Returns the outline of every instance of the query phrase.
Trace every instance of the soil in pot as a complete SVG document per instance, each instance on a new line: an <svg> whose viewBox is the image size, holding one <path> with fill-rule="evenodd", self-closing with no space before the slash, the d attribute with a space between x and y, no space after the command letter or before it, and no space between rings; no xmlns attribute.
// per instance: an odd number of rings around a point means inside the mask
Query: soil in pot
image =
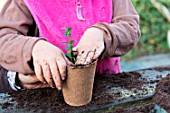
<svg viewBox="0 0 170 113"><path fill-rule="evenodd" d="M168 76L159 81L156 87L156 89L155 93L153 97L153 99L155 102L169 113L170 113L170 73Z"/></svg>

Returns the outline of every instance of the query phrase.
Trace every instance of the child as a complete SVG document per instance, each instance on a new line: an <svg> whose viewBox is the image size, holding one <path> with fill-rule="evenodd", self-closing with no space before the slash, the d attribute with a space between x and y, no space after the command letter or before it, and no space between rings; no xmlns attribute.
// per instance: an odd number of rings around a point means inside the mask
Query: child
<svg viewBox="0 0 170 113"><path fill-rule="evenodd" d="M137 42L140 36L139 23L139 17L134 8L130 0L50 0L42 2L41 0L8 0L1 12L0 21L0 64L3 71L0 75L3 80L8 77L9 85L15 90L19 89L18 84L27 89L31 89L45 87L51 87L61 89L61 80L65 80L66 74L66 65L72 64L65 56L65 45L61 42L66 42L67 38L63 37L64 31L60 28L68 27L72 27L72 33L71 38L77 42L74 43L75 49L78 53L76 64L87 64L98 58L99 60L96 73L99 74L112 74L120 72L120 61L119 57L125 54L132 49ZM30 80L29 87L28 86L27 80ZM7 77L3 74L5 70ZM38 82L38 87L34 84ZM19 73L17 76L15 72ZM27 73L27 76L23 75Z"/></svg>

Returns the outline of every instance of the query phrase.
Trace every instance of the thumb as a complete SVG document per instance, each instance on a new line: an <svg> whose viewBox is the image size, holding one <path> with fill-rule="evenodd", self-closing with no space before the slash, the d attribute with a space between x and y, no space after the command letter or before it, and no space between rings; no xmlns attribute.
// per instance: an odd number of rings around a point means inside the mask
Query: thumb
<svg viewBox="0 0 170 113"><path fill-rule="evenodd" d="M78 47L76 45L74 48L73 46L73 51L77 51L78 49Z"/></svg>
<svg viewBox="0 0 170 113"><path fill-rule="evenodd" d="M93 58L93 60L97 60L102 53L103 51L103 49L97 49L99 50L95 50Z"/></svg>
<svg viewBox="0 0 170 113"><path fill-rule="evenodd" d="M28 84L24 84L23 88L24 87L26 89L35 89L42 88L46 88L50 87L49 84L44 84L40 82L36 82L38 83Z"/></svg>
<svg viewBox="0 0 170 113"><path fill-rule="evenodd" d="M78 56L78 46L76 46L71 50L73 50L73 54L75 57Z"/></svg>
<svg viewBox="0 0 170 113"><path fill-rule="evenodd" d="M23 84L28 84L38 82L40 80L35 76L37 75L26 75L19 73L18 76L19 81Z"/></svg>

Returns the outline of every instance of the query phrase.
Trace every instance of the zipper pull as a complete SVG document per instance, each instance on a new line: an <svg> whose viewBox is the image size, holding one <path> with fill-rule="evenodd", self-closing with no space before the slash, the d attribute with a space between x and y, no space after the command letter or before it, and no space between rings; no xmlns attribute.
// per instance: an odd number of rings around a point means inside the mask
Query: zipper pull
<svg viewBox="0 0 170 113"><path fill-rule="evenodd" d="M76 10L77 14L77 18L80 20L85 20L82 15L82 7L80 2L77 2L77 6Z"/></svg>

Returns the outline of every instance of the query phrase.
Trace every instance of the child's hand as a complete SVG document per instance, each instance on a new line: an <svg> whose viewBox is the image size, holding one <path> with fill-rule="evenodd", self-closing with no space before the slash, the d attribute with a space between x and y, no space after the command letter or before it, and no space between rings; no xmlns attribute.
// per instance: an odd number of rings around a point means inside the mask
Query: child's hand
<svg viewBox="0 0 170 113"><path fill-rule="evenodd" d="M30 89L45 88L50 87L49 84L45 83L45 84L39 81L39 79L35 76L37 75L26 75L19 73L18 76L19 81L16 82L20 82L18 84L25 89Z"/></svg>
<svg viewBox="0 0 170 113"><path fill-rule="evenodd" d="M80 41L77 46L72 50L77 51L78 51L78 54L76 64L86 64L90 63L94 60L98 59L99 55L100 56L104 49L105 48L104 45L103 31L97 28L90 28L88 29L87 29L81 38Z"/></svg>
<svg viewBox="0 0 170 113"><path fill-rule="evenodd" d="M48 83L51 87L55 87L55 86L59 89L61 89L61 79L64 80L66 76L66 68L67 64L71 64L70 63L63 52L62 51L62 50L51 44L45 41L41 41L43 40L39 41L34 45L34 47L32 53L34 68L35 73L37 77L40 81L44 83Z"/></svg>

